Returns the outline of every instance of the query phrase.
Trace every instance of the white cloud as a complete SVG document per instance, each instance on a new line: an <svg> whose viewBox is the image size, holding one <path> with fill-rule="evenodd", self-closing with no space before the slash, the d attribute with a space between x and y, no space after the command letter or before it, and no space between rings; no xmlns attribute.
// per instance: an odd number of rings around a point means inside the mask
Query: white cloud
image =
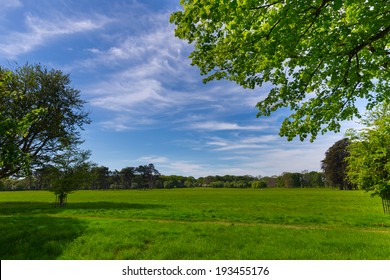
<svg viewBox="0 0 390 280"><path fill-rule="evenodd" d="M220 137L212 137L211 140L206 142L205 145L210 148L214 151L239 151L241 154L244 151L249 154L253 154L254 151L262 150L266 150L276 143L277 143L278 139L275 135L260 135L257 137L244 137L246 136L231 137L224 139Z"/></svg>
<svg viewBox="0 0 390 280"><path fill-rule="evenodd" d="M8 10L6 9L11 9L18 8L23 6L22 2L19 0L0 0L0 6L3 11Z"/></svg>
<svg viewBox="0 0 390 280"><path fill-rule="evenodd" d="M161 71L162 65L165 71L169 70L177 71L177 64L183 64L182 57L184 49L189 49L188 45L174 36L173 32L173 28L168 22L168 14L166 18L155 17L154 14L148 21L156 21L161 20L160 24L146 23L150 26L141 34L131 34L123 33L107 35L104 36L107 42L115 42L115 44L104 49L100 48L92 48L93 52L96 56L86 59L75 65L75 67L83 66L87 68L116 64L120 64L125 61L130 62L136 62L141 65L147 65L157 67L157 72ZM176 65L175 66L169 65L168 61Z"/></svg>
<svg viewBox="0 0 390 280"><path fill-rule="evenodd" d="M276 135L261 135L257 136L254 136L243 138L241 142L247 144L253 143L251 144L260 143L272 143L276 141L280 140L280 137Z"/></svg>
<svg viewBox="0 0 390 280"><path fill-rule="evenodd" d="M236 123L225 122L211 121L204 121L206 122L201 122L193 123L189 128L193 129L206 130L210 131L229 130L263 130L269 128L264 126L256 125L240 125Z"/></svg>
<svg viewBox="0 0 390 280"><path fill-rule="evenodd" d="M162 89L162 85L158 80L148 79L144 79L137 81L128 81L124 78L101 83L95 89L91 89L88 91L96 96L90 102L91 105L113 111L122 112L140 112L143 116L149 112L143 112L145 109L145 105L152 106L153 104L153 111L160 107L166 106L170 101L168 98L161 95Z"/></svg>
<svg viewBox="0 0 390 280"><path fill-rule="evenodd" d="M117 114L113 116L115 117L106 118L108 119L103 121L98 122L99 125L105 129L112 130L119 132L139 129L141 127L149 126L155 124L155 120L141 116L137 119L136 117L132 118L126 115L121 114Z"/></svg>
<svg viewBox="0 0 390 280"><path fill-rule="evenodd" d="M141 162L157 164L164 164L169 163L169 159L167 157L159 156L144 156L140 158L139 158L135 161L140 162Z"/></svg>
<svg viewBox="0 0 390 280"><path fill-rule="evenodd" d="M103 67L111 70L111 75L99 78L97 82L86 87L81 91L88 96L92 106L115 112L112 116L116 118L120 115L123 120L127 119L130 123L134 120L141 118L154 119L153 124L160 121L162 116L171 116L170 120L176 129L217 130L263 130L265 125L240 125L236 123L209 121L216 119L223 114L223 118L229 114L242 111L251 111L255 119L254 100L263 94L252 91L246 91L234 84L222 81L208 85L204 85L199 74L199 70L191 66L188 56L192 46L174 36L173 26L168 23L169 13L161 13L141 20L140 25L145 26L145 31L141 33L137 32L130 35L126 33L112 34L106 40L114 43L102 48L95 47L86 50L92 55L88 59L75 63L71 68L76 69L82 68L89 71ZM120 130L133 125L122 122ZM195 116L199 117L196 122L192 118ZM118 130L117 122L112 121L109 123L115 123Z"/></svg>
<svg viewBox="0 0 390 280"><path fill-rule="evenodd" d="M173 159L163 156L158 156L153 155L149 156L144 156L137 159L131 162L136 165L141 165L146 164L153 163L158 170L164 175L173 175L194 176L198 177L201 176L205 176L210 171L210 167L194 162L195 161Z"/></svg>
<svg viewBox="0 0 390 280"><path fill-rule="evenodd" d="M99 49L95 48L90 48L85 50L87 51L94 54L101 54L102 53Z"/></svg>
<svg viewBox="0 0 390 280"><path fill-rule="evenodd" d="M105 25L110 21L107 17L101 16L96 16L93 18L69 18L62 15L59 15L50 19L45 19L29 14L25 16L25 23L27 27L27 32L14 32L8 33L0 37L2 39L2 43L0 43L0 53L1 53L9 58L14 58L21 54L26 53L40 46L44 45L54 38L66 35L91 31L102 28Z"/></svg>

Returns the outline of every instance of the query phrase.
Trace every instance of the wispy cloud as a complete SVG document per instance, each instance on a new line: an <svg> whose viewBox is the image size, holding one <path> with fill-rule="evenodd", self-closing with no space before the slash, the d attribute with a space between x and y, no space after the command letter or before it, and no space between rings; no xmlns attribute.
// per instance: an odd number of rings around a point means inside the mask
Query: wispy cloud
<svg viewBox="0 0 390 280"><path fill-rule="evenodd" d="M189 176L195 176L197 177L202 176L206 176L210 170L210 166L206 166L199 163L193 161L181 160L174 159L163 156L145 156L135 160L134 163L141 164L154 163L157 169L162 169L165 175L171 174Z"/></svg>
<svg viewBox="0 0 390 280"><path fill-rule="evenodd" d="M204 121L206 122L201 122L193 123L189 128L193 129L206 130L211 131L232 130L261 130L268 129L268 127L266 127L258 125L240 125L236 123L227 122L209 121Z"/></svg>
<svg viewBox="0 0 390 280"><path fill-rule="evenodd" d="M156 108L166 106L170 101L169 99L161 94L162 90L162 85L158 80L152 79L144 79L137 81L128 81L125 79L117 79L109 82L101 83L96 89L90 89L90 93L97 95L89 102L94 106L100 107L108 110L120 112L128 112L141 111L146 108L143 106L156 106Z"/></svg>
<svg viewBox="0 0 390 280"><path fill-rule="evenodd" d="M102 28L105 25L111 20L104 16L97 15L92 18L72 18L62 15L58 15L49 19L42 18L28 14L25 17L26 32L13 32L7 33L1 36L0 53L10 58L18 57L18 55L26 53L40 46L47 44L51 39L62 36L90 31Z"/></svg>
<svg viewBox="0 0 390 280"><path fill-rule="evenodd" d="M248 136L244 136L240 135L236 137L230 136L226 138L218 137L211 137L210 140L205 142L204 146L214 151L236 151L242 154L244 150L247 154L252 154L255 152L269 150L276 143L280 142L281 139L274 135L268 135Z"/></svg>
<svg viewBox="0 0 390 280"><path fill-rule="evenodd" d="M174 27L169 24L169 13L164 12L148 17L142 17L139 22L145 29L144 33L126 34L111 34L113 44L109 44L103 48L98 46L85 49L91 56L74 64L72 68L77 69L83 68L88 71L105 67L111 70L111 74L100 78L103 82L99 81L84 88L83 93L87 95L91 105L98 108L114 112L113 118L122 120L119 126L123 129L132 126L125 122L126 119L129 123L140 118L154 119L153 125L170 116L169 121L179 129L212 130L259 130L264 129L259 125L251 126L225 122L217 123L212 121L222 114L224 116L232 112L246 111L251 110L254 118L255 98L262 94L244 90L232 83L221 82L210 85L203 85L198 69L191 66L188 56L193 47L175 37L173 31ZM118 129L118 122L109 121L104 124L114 123L113 129ZM198 116L197 123L192 120L193 116Z"/></svg>
<svg viewBox="0 0 390 280"><path fill-rule="evenodd" d="M0 6L1 6L3 11L8 10L6 9L11 9L18 8L23 6L22 2L19 0L0 0Z"/></svg>

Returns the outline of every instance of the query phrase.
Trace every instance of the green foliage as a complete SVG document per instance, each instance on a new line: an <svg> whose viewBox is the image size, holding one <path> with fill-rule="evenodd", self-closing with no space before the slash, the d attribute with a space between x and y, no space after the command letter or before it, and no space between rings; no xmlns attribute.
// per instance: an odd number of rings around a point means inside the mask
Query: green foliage
<svg viewBox="0 0 390 280"><path fill-rule="evenodd" d="M285 172L278 176L266 177L240 176L229 175L200 177L196 179L192 176L162 175L155 169L153 164L137 167L126 167L118 171L110 171L108 167L92 165L91 169L86 171L85 178L88 178L89 184L80 185L79 189L126 189L147 188L151 189L156 188L184 188L201 187L224 188L249 188L253 187L253 182L260 181L264 182L269 187L285 187L289 188L298 187L320 188L325 186L326 181L323 173L315 171L303 171L300 173L295 173ZM49 165L38 169L34 170L31 175L23 179L10 178L3 180L4 190L29 190L33 189L37 190L48 189L51 187L50 179L53 167ZM139 171L150 170L146 175Z"/></svg>
<svg viewBox="0 0 390 280"><path fill-rule="evenodd" d="M154 164L150 163L149 165L141 165L135 169L135 173L138 174L137 179L137 184L138 188L142 188L144 189L148 188L150 189L155 188L157 181L157 180L160 175L159 171L155 168Z"/></svg>
<svg viewBox="0 0 390 280"><path fill-rule="evenodd" d="M352 140L349 148L350 155L347 159L348 164L347 169L347 173L349 180L360 188L372 192L372 195L378 195L383 198L390 199L390 105L384 104L376 109L368 115L364 122L367 127L359 131L350 129L349 134Z"/></svg>
<svg viewBox="0 0 390 280"><path fill-rule="evenodd" d="M253 181L251 185L252 188L257 189L263 189L267 187L267 186L266 182L262 181Z"/></svg>
<svg viewBox="0 0 390 280"><path fill-rule="evenodd" d="M91 182L91 188L94 189L109 189L111 183L110 180L110 175L111 175L108 167L102 166L93 166L91 169L90 175L92 179Z"/></svg>
<svg viewBox="0 0 390 280"><path fill-rule="evenodd" d="M280 176L278 178L278 185L279 187L294 188L298 188L303 187L301 179L302 179L302 177L300 173L297 173L285 172Z"/></svg>
<svg viewBox="0 0 390 280"><path fill-rule="evenodd" d="M0 178L6 176L1 176L1 171L9 166L9 168L19 165L23 167L24 171L28 171L27 167L30 161L30 153L23 153L22 147L18 144L17 139L25 137L28 135L29 123L37 121L42 114L44 110L41 108L32 109L30 113L27 111L17 117L12 114L13 108L17 106L18 103L24 102L24 97L20 94L7 86L12 82L12 72L7 71L0 68L0 149Z"/></svg>
<svg viewBox="0 0 390 280"><path fill-rule="evenodd" d="M49 190L55 194L59 199L59 206L63 206L67 195L78 189L80 189L91 184L91 163L87 162L87 161L90 156L90 151L81 151L71 148L66 150L61 154L57 154L52 161L52 165L46 166L48 179L50 186Z"/></svg>
<svg viewBox="0 0 390 280"><path fill-rule="evenodd" d="M245 88L255 89L267 83L273 86L264 100L256 104L259 111L258 116L267 116L280 108L287 107L293 112L282 124L280 135L285 136L290 140L298 135L302 140L311 135L312 142L320 132L340 131L340 121L349 120L356 116L360 116L355 103L357 99L363 98L368 101L367 108L371 108L385 100L389 100L390 58L390 2L381 0L351 0L345 1L315 0L268 1L264 0L180 0L184 10L172 13L170 21L176 25L175 35L192 43L195 49L191 54L192 64L198 66L202 75L207 75L203 82L222 79L234 81Z"/></svg>
<svg viewBox="0 0 390 280"><path fill-rule="evenodd" d="M321 188L325 187L326 179L323 173L321 172L312 171L308 172L307 171L303 171L301 174L301 183L303 187L314 188Z"/></svg>
<svg viewBox="0 0 390 280"><path fill-rule="evenodd" d="M0 67L0 179L21 173L28 174L32 168L44 163L67 146L81 143L79 129L86 123L90 123L87 114L83 110L84 103L80 98L79 91L69 86L71 82L69 76L57 70L49 70L39 65L26 65L13 71Z"/></svg>
<svg viewBox="0 0 390 280"><path fill-rule="evenodd" d="M343 139L338 141L334 144L326 151L325 155L325 159L321 161L321 167L328 181L332 186L337 187L341 190L346 189L352 189L353 187L349 181L347 180L347 176L346 172L347 166L346 159L349 155L348 148L350 142L348 138Z"/></svg>

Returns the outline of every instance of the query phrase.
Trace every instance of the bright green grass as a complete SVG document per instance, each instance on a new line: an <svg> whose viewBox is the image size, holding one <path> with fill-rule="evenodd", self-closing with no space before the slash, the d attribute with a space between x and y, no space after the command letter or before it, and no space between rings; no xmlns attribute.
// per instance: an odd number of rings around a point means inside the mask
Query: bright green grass
<svg viewBox="0 0 390 280"><path fill-rule="evenodd" d="M324 189L267 189L263 190L241 189L177 189L173 190L133 191L79 191L69 196L66 208L53 208L54 195L48 192L0 192L0 259L6 259L390 259L390 215L383 214L380 200L360 191L341 191Z"/></svg>

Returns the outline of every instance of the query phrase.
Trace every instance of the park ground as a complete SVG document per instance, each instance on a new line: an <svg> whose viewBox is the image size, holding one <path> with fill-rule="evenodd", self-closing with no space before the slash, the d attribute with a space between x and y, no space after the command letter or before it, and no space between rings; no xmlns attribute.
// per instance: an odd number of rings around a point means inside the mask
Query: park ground
<svg viewBox="0 0 390 280"><path fill-rule="evenodd" d="M78 191L69 195L66 207L54 207L54 195L46 191L28 191L0 192L0 259L71 259L75 260L122 259L135 259L139 260L158 259L206 260L213 259L249 260L254 259L285 260L324 260L328 259L343 260L386 260L390 259L390 215L384 214L380 198L371 198L368 193L361 191L341 191L332 189L226 189L192 188L194 189Z"/></svg>

